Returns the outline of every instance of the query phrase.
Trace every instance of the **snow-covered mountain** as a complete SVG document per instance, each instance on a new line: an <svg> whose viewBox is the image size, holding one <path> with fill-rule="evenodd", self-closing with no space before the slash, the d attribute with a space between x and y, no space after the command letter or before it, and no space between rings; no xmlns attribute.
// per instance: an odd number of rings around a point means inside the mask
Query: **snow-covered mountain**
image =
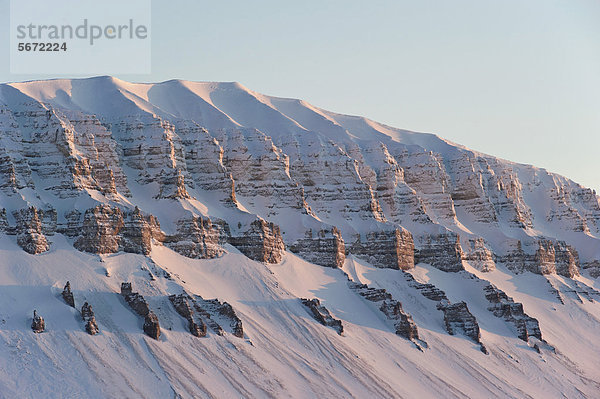
<svg viewBox="0 0 600 399"><path fill-rule="evenodd" d="M235 83L170 81L156 84L127 83L109 76L87 79L0 84L0 396L5 397L321 397L598 397L600 386L600 200L595 192L555 173L482 154L432 135L397 129L360 117L335 114L299 100L265 96ZM45 320L45 332L36 335L31 328L33 309Z"/></svg>

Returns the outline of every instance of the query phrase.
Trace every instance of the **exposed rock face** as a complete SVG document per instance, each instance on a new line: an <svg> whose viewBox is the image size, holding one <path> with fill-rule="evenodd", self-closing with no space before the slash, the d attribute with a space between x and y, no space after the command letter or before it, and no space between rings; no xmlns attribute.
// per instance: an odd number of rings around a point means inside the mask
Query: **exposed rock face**
<svg viewBox="0 0 600 399"><path fill-rule="evenodd" d="M209 313L207 304L199 295L194 297L189 297L192 304L193 308L204 324L210 328L215 334L219 335L223 335L224 331L220 324L212 317L214 314Z"/></svg>
<svg viewBox="0 0 600 399"><path fill-rule="evenodd" d="M417 327L410 315L403 311L402 307L400 302L393 300L384 300L379 308L384 315L389 319L395 321L394 325L396 329L395 333L410 340L419 339L418 334Z"/></svg>
<svg viewBox="0 0 600 399"><path fill-rule="evenodd" d="M216 139L210 135L208 131L194 122L188 121L178 121L176 125L178 134L182 139L183 149L185 152L185 161L187 166L187 170L196 186L208 191L223 193L221 201L231 206L237 202L235 194L235 188L234 180L231 173L223 164L224 158L224 149Z"/></svg>
<svg viewBox="0 0 600 399"><path fill-rule="evenodd" d="M143 296L136 292L132 292L131 283L122 283L121 290L121 294L129 305L135 312L141 316L146 316L150 311L149 306Z"/></svg>
<svg viewBox="0 0 600 399"><path fill-rule="evenodd" d="M179 220L177 223L177 234L172 236L167 236L164 242L168 247L185 256L191 258L205 259L218 257L224 252L221 246L221 230L218 225L213 224L210 218L200 217L190 217L192 218Z"/></svg>
<svg viewBox="0 0 600 399"><path fill-rule="evenodd" d="M557 273L564 276L569 277L574 277L579 275L580 262L579 261L579 256L576 250L571 246L567 244L563 241L559 241L554 245L555 249L555 260Z"/></svg>
<svg viewBox="0 0 600 399"><path fill-rule="evenodd" d="M463 259L469 262L470 265L481 271L486 272L494 270L496 267L492 251L486 247L484 240L480 238L468 240L468 246L464 250Z"/></svg>
<svg viewBox="0 0 600 399"><path fill-rule="evenodd" d="M432 284L428 283L423 283L416 281L412 275L408 273L403 273L403 275L410 286L417 289L422 295L431 300L438 302L442 301L449 302L445 292L438 288Z"/></svg>
<svg viewBox="0 0 600 399"><path fill-rule="evenodd" d="M294 137L282 139L278 146L290 156L289 174L304 190L306 201L314 213L320 216L325 223L331 216L336 215L349 222L363 223L368 222L382 222L386 220L376 196L374 189L362 179L359 171L360 165L358 161L349 156L342 146L324 138L311 134L305 135L301 139ZM344 206L335 206L342 202Z"/></svg>
<svg viewBox="0 0 600 399"><path fill-rule="evenodd" d="M145 318L143 329L146 334L154 339L158 339L160 335L160 328L157 316L151 311L147 302L142 295L136 292L133 292L131 283L123 282L121 285L121 294L133 311L139 315Z"/></svg>
<svg viewBox="0 0 600 399"><path fill-rule="evenodd" d="M218 131L216 137L224 148L223 163L231 173L235 182L236 198L244 203L248 208L269 218L277 215L282 212L292 212L311 213L305 199L304 189L295 182L290 176L290 164L289 157L273 143L272 139L259 130L234 128Z"/></svg>
<svg viewBox="0 0 600 399"><path fill-rule="evenodd" d="M600 261L595 261L589 262L582 265L583 270L587 270L592 278L596 278L600 277Z"/></svg>
<svg viewBox="0 0 600 399"><path fill-rule="evenodd" d="M45 322L43 318L39 315L38 315L36 310L34 310L32 323L31 327L34 333L40 333L45 331Z"/></svg>
<svg viewBox="0 0 600 399"><path fill-rule="evenodd" d="M266 222L262 219L258 219L251 223L250 228L240 236L230 237L228 241L245 255L251 259L262 262L275 264L280 262L285 248L281 235L279 227L275 224Z"/></svg>
<svg viewBox="0 0 600 399"><path fill-rule="evenodd" d="M129 305L135 312L141 316L146 316L150 311L149 306L143 296L136 292L125 295L124 297L126 301Z"/></svg>
<svg viewBox="0 0 600 399"><path fill-rule="evenodd" d="M446 329L450 335L454 335L460 333L470 338L475 342L479 344L482 352L487 353L487 350L481 342L481 338L479 326L476 319L469 310L466 303L463 301L451 304L452 303L442 301L437 306L437 308L443 311Z"/></svg>
<svg viewBox="0 0 600 399"><path fill-rule="evenodd" d="M382 209L388 221L404 225L412 223L426 225L434 223L426 212L423 200L417 195L416 191L405 182L405 171L391 154L387 145L383 143L365 143L363 149L356 145L348 145L348 154L359 161L359 172L362 179L368 183L371 187L376 189L376 193Z"/></svg>
<svg viewBox="0 0 600 399"><path fill-rule="evenodd" d="M482 271L493 270L495 262L504 263L514 272L557 273L571 278L578 274L579 255L583 265L594 265L595 252L585 250L600 243L600 201L596 193L563 177L530 166L517 164L478 153L431 135L408 132L363 119L316 109L301 101L271 98L231 84L170 82L145 87L154 95L141 98L132 85L107 77L77 81L78 90L63 90L71 81L33 82L0 86L0 194L10 222L15 213L16 227L0 214L0 231L17 235L18 244L34 255L48 250L48 239L56 232L72 237L78 249L94 253L130 252L148 254L153 242L162 243L190 258L212 258L222 253L219 245L227 239L254 260L278 263L285 243L308 261L336 268L344 262L344 240L348 251L378 266L407 269L414 263L410 241L396 232L410 231L414 240L416 262L427 262L445 271L462 271L462 259ZM75 204L99 204L91 210L75 209L57 215L53 199L68 200ZM156 219L129 208L137 204L162 217L172 236L164 238ZM201 213L227 218L222 222L199 217L189 207L196 200L206 207ZM169 201L179 212L157 213L154 199ZM234 228L248 213L259 220L249 229ZM238 104L225 110L210 105L213 95L225 104ZM532 239L507 249L505 243L528 236ZM103 98L92 102L84 93L99 93ZM230 224L234 236L214 227ZM26 211L21 204L36 205ZM464 253L456 235L461 234ZM595 265L588 269L597 276Z"/></svg>
<svg viewBox="0 0 600 399"><path fill-rule="evenodd" d="M484 288L486 298L490 303L491 306L487 308L497 317L502 318L506 321L512 323L515 327L517 331L517 336L524 341L528 341L529 337L534 337L543 341L538 321L525 313L522 304L516 302L504 292L493 285L488 283Z"/></svg>
<svg viewBox="0 0 600 399"><path fill-rule="evenodd" d="M537 239L525 245L521 241L517 241L508 254L499 258L510 270L516 273L521 273L525 271L529 271L538 274L547 274L558 273L567 277L573 277L579 275L579 256L576 250L563 241L556 241L545 239Z"/></svg>
<svg viewBox="0 0 600 399"><path fill-rule="evenodd" d="M334 227L330 230L319 230L316 234L310 229L305 233L305 237L300 239L289 248L292 252L296 253L304 259L312 263L327 267L339 268L343 266L345 259L345 244L340 232L337 228Z"/></svg>
<svg viewBox="0 0 600 399"><path fill-rule="evenodd" d="M158 199L173 199L189 197L186 186L188 176L185 165L185 155L180 139L175 132L174 124L157 116L145 113L145 115L129 115L117 119L111 118L111 128L123 151L123 160L125 164L137 172L136 181L141 184L155 183L159 188L153 196Z"/></svg>
<svg viewBox="0 0 600 399"><path fill-rule="evenodd" d="M137 207L131 212L124 212L120 208L107 205L99 205L91 209L88 209L85 213L80 235L75 241L74 245L79 250L98 254L111 253L122 251L149 255L153 236L162 241L162 236L158 222L152 215L145 216Z"/></svg>
<svg viewBox="0 0 600 399"><path fill-rule="evenodd" d="M121 295L124 296L128 295L133 293L132 287L132 283L128 282L123 282L121 285Z"/></svg>
<svg viewBox="0 0 600 399"><path fill-rule="evenodd" d="M364 242L362 241L360 235L348 250L358 257L366 260L377 267L407 270L414 267L414 243L411 233L405 230L396 229L392 231L372 232L367 233Z"/></svg>
<svg viewBox="0 0 600 399"><path fill-rule="evenodd" d="M317 298L311 300L303 298L301 299L302 304L308 308L313 318L321 324L332 328L337 331L339 335L343 335L343 327L341 321L332 317L330 313L320 302Z"/></svg>
<svg viewBox="0 0 600 399"><path fill-rule="evenodd" d="M178 295L173 294L169 296L169 299L175 308L178 314L185 318L188 322L188 328L191 334L197 337L205 337L207 328L205 323L203 322L201 318L195 316L195 313L189 303L191 301L191 297L185 293Z"/></svg>
<svg viewBox="0 0 600 399"><path fill-rule="evenodd" d="M85 325L86 332L91 335L95 335L99 332L99 328L96 321L92 306L85 302L81 310L81 314L84 321Z"/></svg>
<svg viewBox="0 0 600 399"><path fill-rule="evenodd" d="M427 263L443 271L450 272L457 272L465 269L462 263L463 254L458 235L451 233L446 234L428 235L421 237L419 248L415 250L415 263Z"/></svg>
<svg viewBox="0 0 600 399"><path fill-rule="evenodd" d="M444 222L456 219L456 213L450 192L449 181L450 179L446 171L443 160L440 154L433 153L432 151L415 151L404 146L398 146L391 150L399 165L404 170L404 179L407 184L417 192L423 203L427 213L434 222Z"/></svg>
<svg viewBox="0 0 600 399"><path fill-rule="evenodd" d="M403 310L400 302L393 299L391 295L384 289L378 289L369 287L365 284L361 284L350 281L349 287L367 300L376 303L379 309L387 318L393 322L396 334L410 340L419 340L417 327L410 315Z"/></svg>
<svg viewBox="0 0 600 399"><path fill-rule="evenodd" d="M38 254L48 251L49 245L45 235L43 234L42 223L42 216L39 210L31 206L30 208L22 209L13 213L16 223L15 233L17 234L17 243L27 252L31 254Z"/></svg>
<svg viewBox="0 0 600 399"><path fill-rule="evenodd" d="M200 296L199 300L204 301L204 307L210 312L216 313L223 318L228 321L233 335L240 338L244 337L242 322L235 312L233 308L229 303L225 302L221 303L218 299L204 300Z"/></svg>
<svg viewBox="0 0 600 399"><path fill-rule="evenodd" d="M62 295L63 298L68 305L72 307L75 307L73 292L72 294L71 289L70 283L68 280L63 290Z"/></svg>
<svg viewBox="0 0 600 399"><path fill-rule="evenodd" d="M158 318L153 312L149 312L145 317L143 328L144 332L150 337L158 340L160 336L160 328Z"/></svg>
<svg viewBox="0 0 600 399"><path fill-rule="evenodd" d="M471 314L465 302L461 302L453 304L449 301L444 291L429 283L423 283L416 281L412 275L408 273L404 273L404 277L410 286L416 289L425 297L433 301L438 302L436 307L444 313L444 320L447 332L451 335L462 334L468 337L476 343L480 344L480 350L487 355L487 350L480 338L479 326L475 316Z"/></svg>
<svg viewBox="0 0 600 399"><path fill-rule="evenodd" d="M5 208L4 208L0 210L0 233L4 233L7 232L9 226L7 217L7 213Z"/></svg>

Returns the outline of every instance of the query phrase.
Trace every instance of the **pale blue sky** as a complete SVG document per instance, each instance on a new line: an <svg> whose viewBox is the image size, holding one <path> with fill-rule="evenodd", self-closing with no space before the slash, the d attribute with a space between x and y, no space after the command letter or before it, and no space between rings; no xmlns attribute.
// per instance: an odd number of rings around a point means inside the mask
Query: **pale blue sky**
<svg viewBox="0 0 600 399"><path fill-rule="evenodd" d="M122 79L137 81L159 81L177 78L193 80L238 81L253 90L272 95L301 98L320 107L343 113L358 114L401 128L434 133L472 148L515 161L534 164L565 175L600 192L600 0L493 0L297 1L211 1L153 0L152 75L122 75ZM8 0L0 0L0 52L0 82L52 77L41 75L10 75L8 58Z"/></svg>

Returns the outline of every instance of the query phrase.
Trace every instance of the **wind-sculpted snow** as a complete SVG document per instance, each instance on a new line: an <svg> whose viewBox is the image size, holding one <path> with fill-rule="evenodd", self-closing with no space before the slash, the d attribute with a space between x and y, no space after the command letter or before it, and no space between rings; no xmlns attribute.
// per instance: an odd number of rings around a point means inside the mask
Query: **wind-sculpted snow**
<svg viewBox="0 0 600 399"><path fill-rule="evenodd" d="M0 85L0 337L9 349L0 349L0 387L12 397L24 396L9 381L13 375L34 376L28 352L55 365L74 361L83 374L65 375L66 396L161 397L241 396L246 397L519 397L592 397L599 389L598 341L600 254L600 201L595 192L557 174L473 151L433 135L397 129L360 117L332 113L302 101L263 95L235 83L170 81L156 84L128 83L108 76L88 79L37 81ZM94 304L93 336L85 334L80 314L68 306L54 307L66 280L72 282L74 303ZM121 281L133 281L153 313L144 319L133 317L117 294ZM343 322L344 336L312 319L298 298L314 298L324 319ZM339 267L358 285L390 296L375 308L359 299ZM45 332L30 338L33 309L44 316ZM57 368L47 367L40 375L37 387L57 380ZM417 329L423 352L395 336L395 332L416 340ZM485 341L487 356L472 347ZM143 329L157 340L144 339ZM200 294L219 300L203 301Z"/></svg>

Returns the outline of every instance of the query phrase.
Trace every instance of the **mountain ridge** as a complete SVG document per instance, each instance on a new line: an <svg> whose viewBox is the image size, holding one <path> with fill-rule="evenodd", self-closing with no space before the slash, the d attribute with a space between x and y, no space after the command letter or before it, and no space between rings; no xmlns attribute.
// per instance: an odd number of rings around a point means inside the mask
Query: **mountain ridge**
<svg viewBox="0 0 600 399"><path fill-rule="evenodd" d="M71 379L67 388L80 393L131 396L219 396L218 392L246 396L311 396L360 394L381 397L416 395L457 397L491 395L593 396L599 386L596 331L600 317L600 198L591 190L559 175L471 150L438 137L389 127L365 118L329 112L299 100L262 95L236 83L170 81L136 84L109 77L0 84L0 276L7 285L0 285L0 312L9 327L0 327L0 336L10 349L22 341L39 356L49 348L66 353L49 356L61 365L75 356L91 382L82 385ZM78 306L84 300L93 306L100 333L90 338L75 322L78 311L65 309L56 293L69 280ZM36 369L28 365L26 355L5 349L3 369L10 370L0 384L18 393L8 381L18 366L34 377ZM47 334L28 336L22 320L37 306L47 325ZM223 325L223 334L189 337L211 315ZM140 314L151 327L154 339L142 335ZM117 296L123 282L133 282L133 293ZM121 350L133 371L123 370L116 359ZM41 366L41 375L56 379L56 367ZM185 293L177 310L167 298ZM565 376L565 381L548 381L553 372ZM228 372L226 352L238 371ZM138 387L138 376L156 392ZM234 335L226 325L239 319ZM104 387L93 378L114 383L114 387ZM196 357L181 354L187 344ZM95 360L111 372L98 372ZM329 326L339 322L344 335Z"/></svg>

